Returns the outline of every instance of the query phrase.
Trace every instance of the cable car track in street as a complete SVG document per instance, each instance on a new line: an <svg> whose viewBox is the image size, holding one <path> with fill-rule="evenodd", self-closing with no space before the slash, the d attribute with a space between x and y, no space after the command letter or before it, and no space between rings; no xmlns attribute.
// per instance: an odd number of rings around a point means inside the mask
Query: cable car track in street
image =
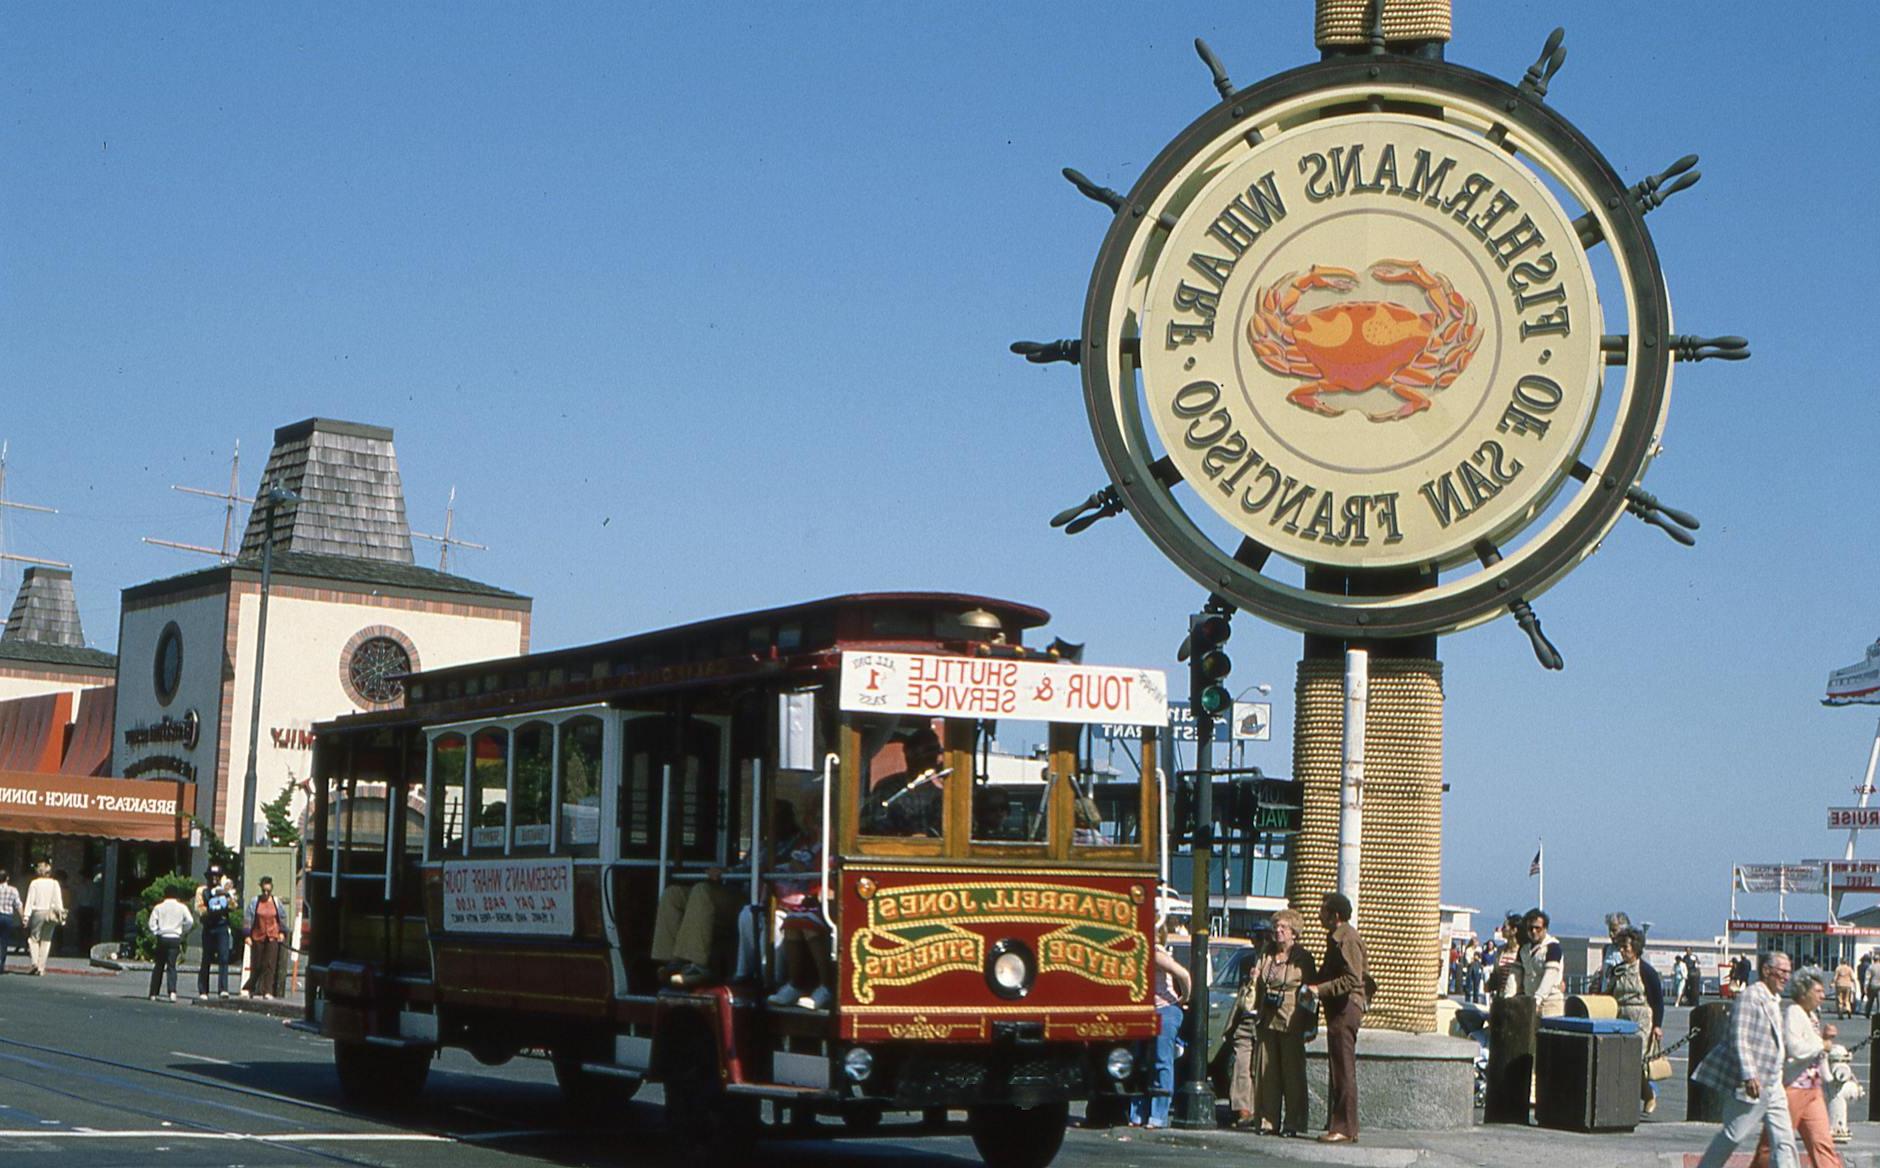
<svg viewBox="0 0 1880 1168"><path fill-rule="evenodd" d="M367 1119L337 1107L186 1072L143 1066L58 1047L0 1036L0 1061L55 1075L65 1075L142 1094L155 1093L153 1088L120 1076L67 1068L14 1051L23 1051L180 1083L197 1090L205 1086L242 1096L331 1115ZM362 1168L382 1168L382 1161L359 1159L308 1144L330 1138L348 1142L375 1139L393 1142L433 1140L457 1143L479 1143L478 1136L433 1131L403 1132L321 1133L309 1130L268 1135L243 1132L118 1100L111 1103L112 1110L172 1127L176 1132L146 1132L148 1138L213 1139L260 1143L317 1159ZM137 1138L140 1133L66 1127L52 1132L30 1129L0 1129L0 1141L41 1139L46 1137ZM98 1097L51 1085L42 1078L0 1070L0 1081L84 1103L98 1103ZM192 1096L195 1101L210 1107L276 1123L306 1128L305 1123L279 1114ZM541 1135L554 1135L548 1128Z"/></svg>

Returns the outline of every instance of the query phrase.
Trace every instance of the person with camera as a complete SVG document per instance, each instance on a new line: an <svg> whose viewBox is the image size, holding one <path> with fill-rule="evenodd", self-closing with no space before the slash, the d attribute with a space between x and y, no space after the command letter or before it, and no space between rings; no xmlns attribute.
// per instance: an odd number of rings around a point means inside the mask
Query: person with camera
<svg viewBox="0 0 1880 1168"><path fill-rule="evenodd" d="M1297 912L1286 908L1274 914L1272 937L1253 977L1259 989L1257 1002L1258 1059L1257 1084L1257 1125L1260 1132L1295 1137L1308 1123L1305 1048L1308 1032L1317 1030L1317 1001L1302 1001L1301 988L1318 974L1315 961L1298 939L1303 921Z"/></svg>
<svg viewBox="0 0 1880 1168"><path fill-rule="evenodd" d="M205 1000L210 996L209 982L212 963L219 965L219 997L229 999L229 964L233 937L230 913L241 911L230 881L226 880L221 866L212 864L208 869L204 884L198 887L193 902L196 919L202 930L201 939L202 952L198 975L198 997Z"/></svg>

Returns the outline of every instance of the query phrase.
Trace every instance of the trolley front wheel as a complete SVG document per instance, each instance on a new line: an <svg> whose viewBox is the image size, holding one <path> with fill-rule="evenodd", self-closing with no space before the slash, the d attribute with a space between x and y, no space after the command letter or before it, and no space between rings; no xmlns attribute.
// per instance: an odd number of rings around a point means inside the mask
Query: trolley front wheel
<svg viewBox="0 0 1880 1168"><path fill-rule="evenodd" d="M1027 1108L1008 1105L983 1105L969 1110L969 1127L975 1147L988 1168L1045 1168L1055 1157L1063 1142L1069 1112L1068 1103L1060 1102Z"/></svg>

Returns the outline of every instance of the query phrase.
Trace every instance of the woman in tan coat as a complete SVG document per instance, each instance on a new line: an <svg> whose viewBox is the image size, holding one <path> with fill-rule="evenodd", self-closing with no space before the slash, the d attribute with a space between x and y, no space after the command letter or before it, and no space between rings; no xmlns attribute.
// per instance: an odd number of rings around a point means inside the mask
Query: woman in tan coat
<svg viewBox="0 0 1880 1168"><path fill-rule="evenodd" d="M1264 1132L1296 1136L1308 1123L1305 1066L1305 1036L1313 1017L1299 1007L1299 988L1317 975L1315 962L1298 940L1302 920L1297 913L1287 908L1273 915L1273 936L1252 980L1257 986L1258 1069L1256 1074L1258 1127Z"/></svg>

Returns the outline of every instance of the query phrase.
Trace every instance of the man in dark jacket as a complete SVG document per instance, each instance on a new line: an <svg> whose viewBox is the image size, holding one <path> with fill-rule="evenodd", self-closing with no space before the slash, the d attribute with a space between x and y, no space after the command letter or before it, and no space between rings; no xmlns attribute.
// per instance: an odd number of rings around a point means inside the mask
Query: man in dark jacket
<svg viewBox="0 0 1880 1168"><path fill-rule="evenodd" d="M198 973L199 998L208 998L211 963L219 965L219 997L229 999L228 970L232 941L231 913L240 911L220 865L211 865L208 869L204 884L198 887L194 901L197 921L201 928L202 955Z"/></svg>
<svg viewBox="0 0 1880 1168"><path fill-rule="evenodd" d="M1318 1140L1325 1143L1355 1143L1359 1134L1355 1049L1357 1034L1373 984L1368 974L1368 960L1361 937L1351 922L1353 907L1348 897L1337 892L1324 895L1319 914L1320 924L1328 933L1326 955L1317 972L1317 980L1307 985L1321 1000L1321 1018L1326 1029L1329 1089L1327 1130Z"/></svg>

